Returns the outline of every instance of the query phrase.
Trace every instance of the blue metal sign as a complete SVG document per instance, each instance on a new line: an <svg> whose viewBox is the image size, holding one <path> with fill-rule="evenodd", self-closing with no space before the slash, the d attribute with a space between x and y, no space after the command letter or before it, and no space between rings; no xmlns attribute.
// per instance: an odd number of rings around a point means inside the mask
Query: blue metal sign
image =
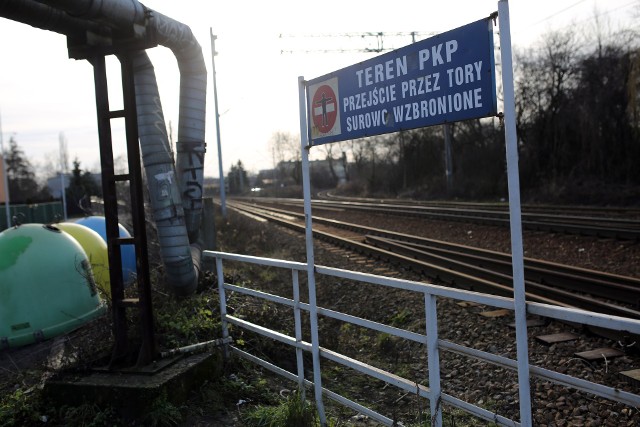
<svg viewBox="0 0 640 427"><path fill-rule="evenodd" d="M486 18L320 77L307 82L306 89L309 141L315 145L476 118L495 116L497 112L492 19Z"/></svg>

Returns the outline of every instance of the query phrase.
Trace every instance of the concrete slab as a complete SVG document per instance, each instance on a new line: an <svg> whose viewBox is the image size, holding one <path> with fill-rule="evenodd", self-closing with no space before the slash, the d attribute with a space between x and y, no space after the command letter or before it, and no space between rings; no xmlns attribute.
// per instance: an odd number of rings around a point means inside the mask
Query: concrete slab
<svg viewBox="0 0 640 427"><path fill-rule="evenodd" d="M79 405L86 403L112 407L124 418L136 418L148 412L154 401L164 395L168 401L174 404L180 404L187 400L190 391L198 388L206 381L214 380L222 375L223 358L221 349L210 352L183 357L162 369L153 372L154 368L144 369L139 372L108 372L102 371L68 372L60 373L46 382L44 388L45 395L58 405Z"/></svg>
<svg viewBox="0 0 640 427"><path fill-rule="evenodd" d="M507 316L512 314L512 310L502 309L498 309L500 310L487 311L479 313L481 316L489 318L495 318Z"/></svg>
<svg viewBox="0 0 640 427"><path fill-rule="evenodd" d="M573 341L579 338L578 335L566 332L561 333L551 334L538 336L534 337L539 341L545 344L549 345L561 342Z"/></svg>
<svg viewBox="0 0 640 427"><path fill-rule="evenodd" d="M624 371L620 372L619 375L631 384L635 385L636 387L640 386L640 369L632 369L634 370Z"/></svg>
<svg viewBox="0 0 640 427"><path fill-rule="evenodd" d="M545 326L548 323L541 319L527 319L526 323L526 327L529 328ZM515 322L511 323L507 325L512 328L515 328L516 326Z"/></svg>
<svg viewBox="0 0 640 427"><path fill-rule="evenodd" d="M592 350L583 352L575 353L575 357L576 356L585 360L589 361L593 361L603 359L607 359L624 356L624 352L620 350L612 348L599 348Z"/></svg>

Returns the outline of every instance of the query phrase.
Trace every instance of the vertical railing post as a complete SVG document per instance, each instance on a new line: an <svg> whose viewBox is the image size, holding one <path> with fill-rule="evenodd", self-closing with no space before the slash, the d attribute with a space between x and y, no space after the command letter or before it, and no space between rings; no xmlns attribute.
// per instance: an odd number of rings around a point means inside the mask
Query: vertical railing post
<svg viewBox="0 0 640 427"><path fill-rule="evenodd" d="M314 390L316 405L321 425L326 426L326 420L322 396L322 388L320 362L318 324L315 278L315 266L313 242L309 164L309 153L310 145L308 144L307 127L306 100L306 85L303 77L299 77L299 98L301 145L302 171L304 204L305 224L305 234L309 301L309 311L311 332L314 385Z"/></svg>
<svg viewBox="0 0 640 427"><path fill-rule="evenodd" d="M295 339L298 345L302 342L302 332L301 321L300 302L299 279L299 275L298 270L292 269L293 294L294 304ZM305 398L304 377L304 372L303 351L300 347L296 347L296 354L299 392L300 392L303 399Z"/></svg>
<svg viewBox="0 0 640 427"><path fill-rule="evenodd" d="M220 311L221 314L222 332L223 339L225 340L224 349L224 356L226 360L229 355L229 344L225 341L229 336L228 327L228 323L226 319L227 312L226 305L226 296L224 288L224 283L223 270L222 259L216 257L216 269L218 282Z"/></svg>
<svg viewBox="0 0 640 427"><path fill-rule="evenodd" d="M437 296L424 292L425 304L426 329L427 341L428 370L430 394L431 395L430 402L431 425L435 427L442 427L442 421L441 393L440 374L440 368L438 342L437 307Z"/></svg>
<svg viewBox="0 0 640 427"><path fill-rule="evenodd" d="M522 427L528 427L532 425L532 419L529 372L528 342L526 320L526 298L524 278L524 271L520 192L516 125L515 98L508 0L500 0L498 4L503 93L508 186L510 217L511 244L516 334L516 344L520 408L520 419Z"/></svg>

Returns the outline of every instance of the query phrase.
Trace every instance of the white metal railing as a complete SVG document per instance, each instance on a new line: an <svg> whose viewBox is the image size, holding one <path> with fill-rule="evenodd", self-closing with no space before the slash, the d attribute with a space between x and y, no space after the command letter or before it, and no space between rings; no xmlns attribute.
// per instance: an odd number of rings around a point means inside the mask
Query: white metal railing
<svg viewBox="0 0 640 427"><path fill-rule="evenodd" d="M299 273L307 271L307 263L294 262L212 251L204 251L202 256L215 258L220 296L223 338L229 338L228 323L243 328L296 348L297 373L296 375L229 344L226 349L297 383L302 394L306 387L313 386L322 393L315 393L316 404L322 407L324 396L366 415L385 425L391 426L394 421L387 417L309 381L304 378L303 351L317 351L321 357L340 364L404 390L428 399L430 403L432 425L442 426L441 404L446 403L487 421L506 426L517 426L521 423L441 392L440 382L439 351L450 351L518 372L520 361L467 347L438 338L436 302L438 298L447 298L514 310L513 299L417 282L385 277L316 265L314 269L316 275L336 277L366 283L411 291L424 294L426 329L424 334L409 331L317 306L300 302ZM312 343L302 341L301 310L363 327L426 345L429 387L419 385L415 382L322 347L312 332ZM292 276L293 300L257 290L223 283L223 260L242 262L291 270ZM226 290L259 298L292 308L294 313L294 337L270 329L227 314L226 307ZM616 330L621 330L640 335L640 321L597 313L536 303L527 303L527 313L555 319ZM635 407L640 407L640 395L635 394L528 364L527 369L530 375L561 385ZM321 379L320 364L314 362L314 379Z"/></svg>

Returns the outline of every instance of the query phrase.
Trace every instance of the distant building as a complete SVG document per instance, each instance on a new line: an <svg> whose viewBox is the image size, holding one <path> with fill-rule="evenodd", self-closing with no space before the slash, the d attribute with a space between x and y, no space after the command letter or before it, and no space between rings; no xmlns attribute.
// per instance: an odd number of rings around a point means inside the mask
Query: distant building
<svg viewBox="0 0 640 427"><path fill-rule="evenodd" d="M62 182L61 177L59 172L55 177L47 178L47 187L50 193L53 198L58 199L62 198L61 188L62 186ZM64 176L65 191L69 186L70 180L72 175L70 173L66 173Z"/></svg>
<svg viewBox="0 0 640 427"><path fill-rule="evenodd" d="M316 160L310 162L310 171L324 175L328 177L334 178L334 173L339 185L346 182L346 173L345 166L344 162L340 159L334 159L330 165L329 161L325 159L326 160ZM333 172L332 174L331 168L333 168Z"/></svg>
<svg viewBox="0 0 640 427"><path fill-rule="evenodd" d="M53 198L58 199L62 198L61 189L62 182L61 181L60 172L55 176L47 179L47 187L50 193ZM91 173L90 175L96 184L101 188L102 186L101 173ZM64 178L65 190L69 187L72 175L71 173L64 174Z"/></svg>

